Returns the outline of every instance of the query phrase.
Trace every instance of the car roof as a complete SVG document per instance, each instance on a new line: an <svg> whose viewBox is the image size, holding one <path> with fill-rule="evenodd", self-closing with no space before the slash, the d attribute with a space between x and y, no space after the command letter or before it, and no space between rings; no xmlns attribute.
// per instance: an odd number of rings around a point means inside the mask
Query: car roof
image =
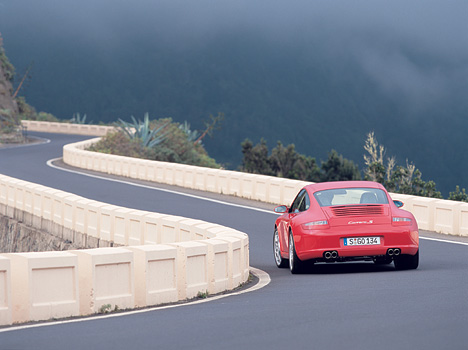
<svg viewBox="0 0 468 350"><path fill-rule="evenodd" d="M334 182L329 182L313 183L304 187L313 193L318 191L331 189L352 188L376 188L380 189L385 190L384 186L379 183L371 181L338 181Z"/></svg>

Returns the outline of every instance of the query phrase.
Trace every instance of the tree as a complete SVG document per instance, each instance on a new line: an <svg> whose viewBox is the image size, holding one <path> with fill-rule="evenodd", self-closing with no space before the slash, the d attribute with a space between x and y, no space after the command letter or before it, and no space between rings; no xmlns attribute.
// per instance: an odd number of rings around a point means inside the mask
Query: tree
<svg viewBox="0 0 468 350"><path fill-rule="evenodd" d="M291 173L291 178L306 181L317 182L321 182L321 171L316 162L316 159L312 157L303 155L299 153Z"/></svg>
<svg viewBox="0 0 468 350"><path fill-rule="evenodd" d="M437 198L442 198L441 192L437 191L435 182L431 181L425 182L422 178L422 174L413 164L406 161L406 167L396 165L395 157L387 158L387 164L384 163L384 156L386 152L385 147L379 144L373 132L370 132L367 136L364 147L368 154L364 154L364 159L367 166L364 170L365 179L378 182L384 185L388 191L393 192L414 195Z"/></svg>
<svg viewBox="0 0 468 350"><path fill-rule="evenodd" d="M332 150L332 151L328 153L328 157L327 161L323 162L321 166L322 172L322 181L338 181L357 180L361 180L361 175L358 167L355 163L350 160L346 159L341 155L338 154L336 150Z"/></svg>
<svg viewBox="0 0 468 350"><path fill-rule="evenodd" d="M271 153L270 160L271 167L278 177L292 178L292 172L295 162L297 161L298 155L295 149L295 145L291 144L286 147L282 145L281 141L278 141L277 146L273 148Z"/></svg>
<svg viewBox="0 0 468 350"><path fill-rule="evenodd" d="M242 148L243 157L242 166L242 171L256 174L271 175L275 175L270 165L270 162L268 154L268 147L266 141L263 139L261 139L260 143L254 146L252 142L248 138L241 144Z"/></svg>
<svg viewBox="0 0 468 350"><path fill-rule="evenodd" d="M224 119L224 113L217 113L219 114L215 117L212 115L209 116L209 121L205 121L204 123L205 125L205 129L203 133L193 142L196 144L201 143L203 139L206 135L212 136L212 134L215 129L219 129L221 123Z"/></svg>
<svg viewBox="0 0 468 350"><path fill-rule="evenodd" d="M386 169L383 158L385 153L385 149L383 145L379 145L377 140L374 135L374 132L370 132L367 136L365 143L364 148L368 153L368 155L364 155L365 164L367 167L364 171L364 176L366 180L384 183L385 179L385 176L390 177L386 173Z"/></svg>
<svg viewBox="0 0 468 350"><path fill-rule="evenodd" d="M293 143L285 147L279 140L277 146L273 148L270 156L266 141L262 139L259 144L254 146L250 140L246 139L242 144L243 159L241 169L242 171L259 174L268 175L313 182L319 182L329 178L333 178L342 180L351 179L360 179L360 175L358 167L352 162L344 158L335 151L331 153L333 159L326 162L326 164L322 163L322 169L318 166L315 158L298 153L297 152ZM332 174L336 171L340 172L336 176ZM325 170L328 175L323 175Z"/></svg>

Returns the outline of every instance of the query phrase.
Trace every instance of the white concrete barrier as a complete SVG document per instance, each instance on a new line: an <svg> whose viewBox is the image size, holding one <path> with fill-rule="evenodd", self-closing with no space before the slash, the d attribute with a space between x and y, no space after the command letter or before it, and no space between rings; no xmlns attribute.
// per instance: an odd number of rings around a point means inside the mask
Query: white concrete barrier
<svg viewBox="0 0 468 350"><path fill-rule="evenodd" d="M249 278L248 236L244 233L215 224L197 220L125 208L91 200L61 191L0 175L0 204L3 214L29 216L30 225L45 228L50 232L60 232L62 238L79 244L84 247L99 246L101 242L108 242L122 247L77 250L62 252L0 254L0 325L81 315L154 305L196 297L200 293L216 293L235 288Z"/></svg>
<svg viewBox="0 0 468 350"><path fill-rule="evenodd" d="M26 120L22 120L22 125L27 128L28 131L32 131L52 133L76 134L79 135L102 136L106 135L110 131L116 130L114 126L104 126L85 124L60 123L58 122L47 122Z"/></svg>
<svg viewBox="0 0 468 350"><path fill-rule="evenodd" d="M298 192L307 182L239 172L199 167L155 161L150 161L105 154L101 154L100 171L110 174L126 176L143 180L147 180L194 189L224 194L276 204L290 204ZM415 216L421 229L447 234L468 236L468 215L466 203L391 193L392 198L402 200L405 204L405 209L411 211ZM96 154L85 149L100 139L94 139L67 145L64 148L63 156L66 163L74 166L92 170L96 170L91 159L96 159Z"/></svg>
<svg viewBox="0 0 468 350"><path fill-rule="evenodd" d="M220 193L250 199L263 201L271 203L290 203L299 191L307 182L239 172L234 171L214 169L173 163L146 160L92 152L85 150L100 139L96 138L66 145L63 150L63 159L66 164L90 170L99 171L104 173L157 182L210 192Z"/></svg>

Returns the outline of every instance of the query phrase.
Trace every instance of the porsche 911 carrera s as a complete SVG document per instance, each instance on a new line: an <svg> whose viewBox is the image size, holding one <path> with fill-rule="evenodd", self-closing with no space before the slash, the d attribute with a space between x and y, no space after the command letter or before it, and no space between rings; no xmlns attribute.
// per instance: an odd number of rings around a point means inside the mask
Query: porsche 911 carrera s
<svg viewBox="0 0 468 350"><path fill-rule="evenodd" d="M273 246L275 263L279 267L289 267L293 274L301 272L306 264L357 261L372 261L377 264L389 264L393 262L396 270L417 269L419 262L419 235L417 222L411 213L402 209L403 203L399 201L393 201L383 186L379 183L367 181L342 181L311 184L300 190L290 207L283 205L275 208L275 213L283 214L276 219L274 231Z"/></svg>

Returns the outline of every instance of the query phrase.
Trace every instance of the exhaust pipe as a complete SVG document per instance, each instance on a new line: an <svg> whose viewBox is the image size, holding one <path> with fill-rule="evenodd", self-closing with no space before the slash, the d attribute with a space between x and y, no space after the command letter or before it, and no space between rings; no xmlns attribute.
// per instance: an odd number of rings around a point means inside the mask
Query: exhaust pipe
<svg viewBox="0 0 468 350"><path fill-rule="evenodd" d="M338 258L338 252L336 251L325 251L323 255L326 260L334 260Z"/></svg>
<svg viewBox="0 0 468 350"><path fill-rule="evenodd" d="M399 248L389 248L387 251L388 256L397 256L401 254L401 249Z"/></svg>

